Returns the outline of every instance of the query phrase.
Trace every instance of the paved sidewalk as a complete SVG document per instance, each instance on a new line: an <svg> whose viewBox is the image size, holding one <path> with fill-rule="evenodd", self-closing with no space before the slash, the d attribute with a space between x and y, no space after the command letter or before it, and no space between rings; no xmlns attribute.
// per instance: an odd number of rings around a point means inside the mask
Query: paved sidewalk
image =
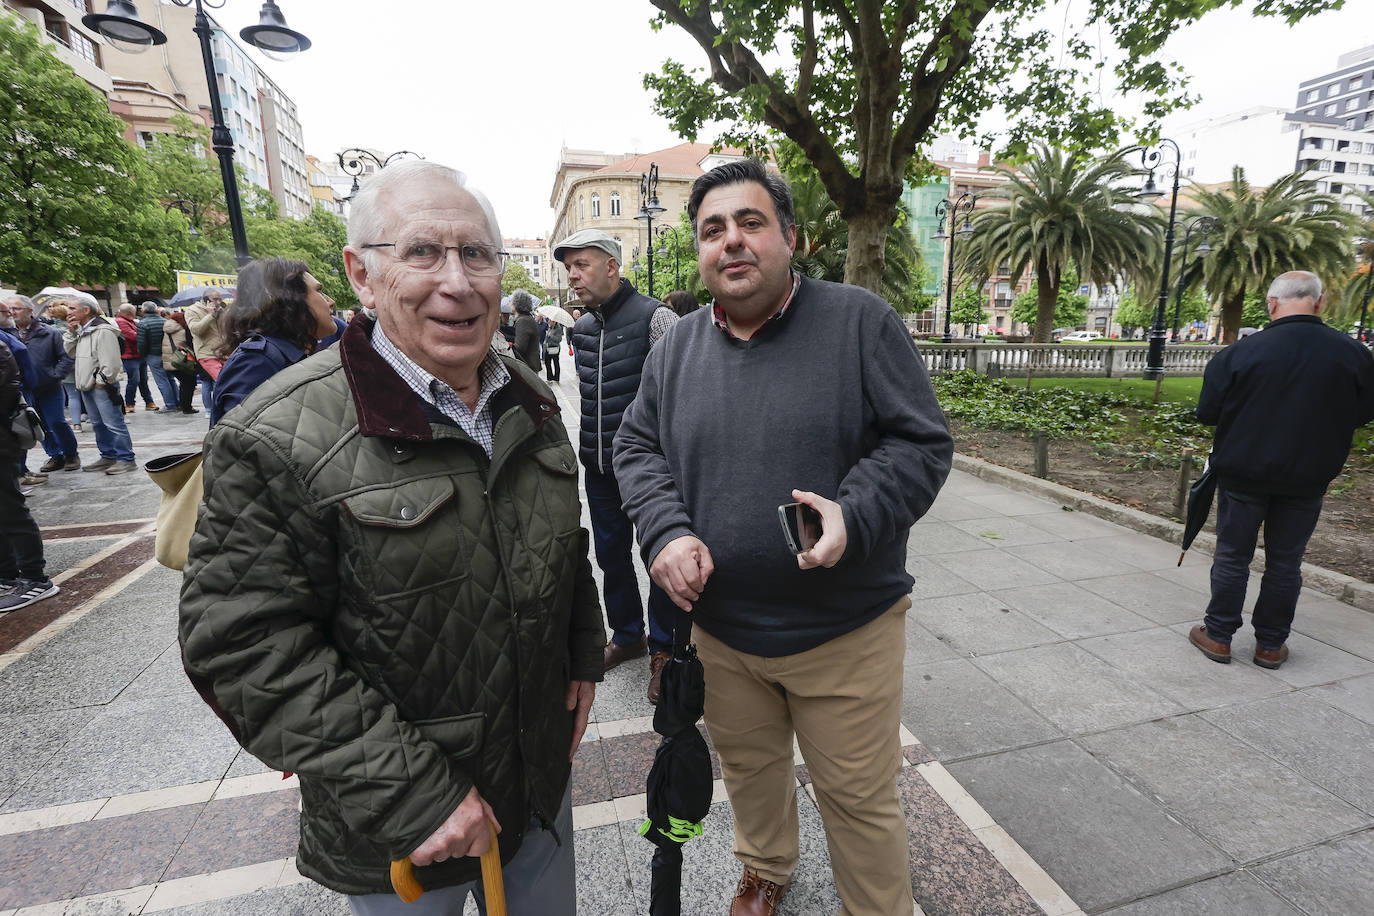
<svg viewBox="0 0 1374 916"><path fill-rule="evenodd" d="M910 827L914 898L927 916L966 914L1319 914L1366 914L1374 886L1374 616L1309 591L1303 594L1289 663L1274 673L1249 664L1252 633L1239 633L1231 666L1206 661L1185 639L1205 603L1209 557L1194 550L1178 569L1176 547L957 471L910 541L909 567L917 580L907 629L901 791ZM180 576L151 562L150 524L159 500L146 475L56 474L30 497L62 595L0 620L0 916L17 913L346 914L343 899L301 878L294 868L298 790L241 751L184 680L175 643L175 609ZM636 834L654 745L646 701L647 663L633 662L614 670L600 689L573 778L580 911L595 916L647 913L649 845ZM719 792L703 837L687 846L685 914L723 913L734 879L729 804ZM819 818L798 767L804 858L781 912L818 915L839 911ZM206 421L143 411L129 417L140 461L197 446ZM560 393L566 422L577 423L575 387L566 364ZM95 457L89 433L80 437L84 457Z"/></svg>

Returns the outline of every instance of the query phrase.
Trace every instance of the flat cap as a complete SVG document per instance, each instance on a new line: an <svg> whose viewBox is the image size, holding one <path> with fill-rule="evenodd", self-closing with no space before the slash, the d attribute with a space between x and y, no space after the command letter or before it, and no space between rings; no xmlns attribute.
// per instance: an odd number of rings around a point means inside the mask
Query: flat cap
<svg viewBox="0 0 1374 916"><path fill-rule="evenodd" d="M620 261L622 258L620 245L615 238L603 230L595 229L584 229L576 232L562 240L553 251L553 255L557 261L563 261L567 253L574 250L584 248L596 248L601 250Z"/></svg>

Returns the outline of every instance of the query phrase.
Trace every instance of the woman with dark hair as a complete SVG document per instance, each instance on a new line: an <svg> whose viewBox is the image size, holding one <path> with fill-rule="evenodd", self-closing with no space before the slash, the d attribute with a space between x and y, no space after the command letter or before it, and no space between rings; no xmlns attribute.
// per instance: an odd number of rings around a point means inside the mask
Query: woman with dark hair
<svg viewBox="0 0 1374 916"><path fill-rule="evenodd" d="M224 342L218 354L226 360L213 386L211 425L246 398L268 378L314 352L317 340L336 332L332 314L333 302L303 262L277 258L259 258L241 269L238 275L237 293L232 305L220 316L219 327Z"/></svg>
<svg viewBox="0 0 1374 916"><path fill-rule="evenodd" d="M680 317L685 317L698 310L701 305L692 293L681 290L676 290L665 296L665 303Z"/></svg>

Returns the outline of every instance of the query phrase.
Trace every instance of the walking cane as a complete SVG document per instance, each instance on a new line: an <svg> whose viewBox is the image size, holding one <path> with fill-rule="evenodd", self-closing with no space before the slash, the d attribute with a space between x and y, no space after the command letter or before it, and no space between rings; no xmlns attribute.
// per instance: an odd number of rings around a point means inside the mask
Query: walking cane
<svg viewBox="0 0 1374 916"><path fill-rule="evenodd" d="M481 855L480 859L483 888L486 899L488 916L507 916L500 854L495 826L489 821L490 840L488 850ZM391 862L390 875L393 888L403 902L409 904L419 899L423 891L414 874L411 861L406 858Z"/></svg>

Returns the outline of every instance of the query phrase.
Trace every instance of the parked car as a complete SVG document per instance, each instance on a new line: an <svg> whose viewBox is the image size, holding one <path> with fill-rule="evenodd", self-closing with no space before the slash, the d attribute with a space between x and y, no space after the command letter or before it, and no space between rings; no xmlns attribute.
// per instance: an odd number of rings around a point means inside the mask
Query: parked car
<svg viewBox="0 0 1374 916"><path fill-rule="evenodd" d="M1103 335L1097 332L1088 330L1074 332L1061 337L1060 342L1075 343L1089 342L1106 339Z"/></svg>

